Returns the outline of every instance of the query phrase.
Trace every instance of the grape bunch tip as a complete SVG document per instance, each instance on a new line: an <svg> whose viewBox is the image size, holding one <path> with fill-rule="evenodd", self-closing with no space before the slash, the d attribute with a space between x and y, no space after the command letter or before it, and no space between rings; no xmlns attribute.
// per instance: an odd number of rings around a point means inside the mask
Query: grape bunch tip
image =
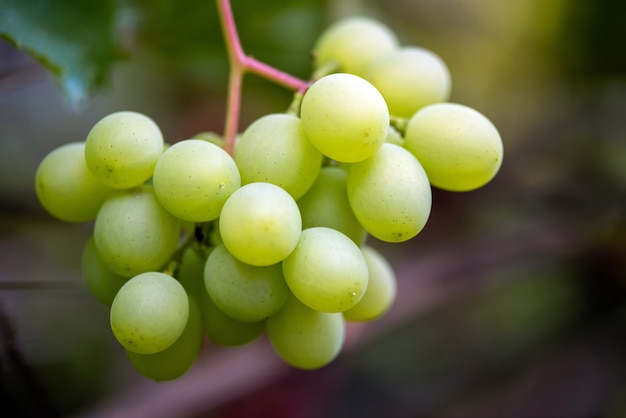
<svg viewBox="0 0 626 418"><path fill-rule="evenodd" d="M149 116L133 111L120 111L105 116L93 126L84 141L67 144L49 152L37 168L35 186L39 202L51 215L66 222L94 222L93 233L85 243L80 266L89 290L97 300L110 307L110 328L136 370L152 380L173 380L185 374L200 354L205 338L216 344L233 347L249 343L265 335L280 358L295 368L316 369L333 362L344 345L346 321L369 322L388 312L396 296L396 276L390 263L366 241L368 236L393 244L411 240L425 227L432 208L431 187L457 192L474 190L487 184L498 173L503 157L502 141L496 128L483 114L467 106L449 102L451 87L450 72L441 58L423 47L400 45L392 30L374 19L355 17L332 23L320 36L313 52L313 72L330 67L334 70L311 81L294 111L264 115L240 132L232 153L225 152L222 136L207 132L167 145L159 126Z"/></svg>

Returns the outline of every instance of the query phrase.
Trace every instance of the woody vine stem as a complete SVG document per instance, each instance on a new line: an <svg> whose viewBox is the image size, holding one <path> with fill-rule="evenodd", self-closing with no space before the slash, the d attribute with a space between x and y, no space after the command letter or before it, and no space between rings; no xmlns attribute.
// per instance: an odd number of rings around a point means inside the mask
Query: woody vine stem
<svg viewBox="0 0 626 418"><path fill-rule="evenodd" d="M253 73L301 94L308 88L310 82L300 79L264 63L245 53L241 44L234 20L230 0L216 0L220 20L223 32L230 65L227 104L224 128L224 148L229 154L233 154L235 139L238 133L243 77L246 73Z"/></svg>

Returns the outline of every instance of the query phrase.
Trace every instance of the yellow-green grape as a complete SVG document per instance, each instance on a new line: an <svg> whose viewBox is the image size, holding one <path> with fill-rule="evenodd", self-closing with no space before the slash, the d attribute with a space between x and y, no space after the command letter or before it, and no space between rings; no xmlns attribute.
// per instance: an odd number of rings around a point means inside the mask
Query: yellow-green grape
<svg viewBox="0 0 626 418"><path fill-rule="evenodd" d="M190 369L197 359L201 351L203 339L203 326L201 313L197 303L192 297L189 297L189 315L187 323L181 335L171 346L159 352L152 354L140 354L126 349L126 353L133 367L144 376L155 381L168 381L176 379L182 376Z"/></svg>
<svg viewBox="0 0 626 418"><path fill-rule="evenodd" d="M304 196L297 201L301 213L303 229L320 226L328 227L340 231L354 241L359 246L365 241L366 232L356 218L349 204L346 188L347 178L347 171L338 167L328 166L322 168L314 184Z"/></svg>
<svg viewBox="0 0 626 418"><path fill-rule="evenodd" d="M110 306L120 288L125 284L128 279L111 271L101 259L97 253L93 236L90 236L83 249L81 261L81 271L90 292L97 300L106 305Z"/></svg>
<svg viewBox="0 0 626 418"><path fill-rule="evenodd" d="M219 227L222 240L229 252L238 259L245 263L258 266L265 266L278 263L290 254L297 244L301 229L301 216L296 202L285 190L271 183L258 182L245 185L236 191L229 197L224 206L219 221Z"/></svg>
<svg viewBox="0 0 626 418"><path fill-rule="evenodd" d="M381 22L367 17L356 16L338 21L330 25L319 37L314 47L314 67L318 68L333 62L337 63L339 71L350 73L362 76L366 73L368 67L379 58L393 51L398 46L398 41L394 33L385 25Z"/></svg>
<svg viewBox="0 0 626 418"><path fill-rule="evenodd" d="M225 201L241 184L241 179L236 163L227 152L213 143L199 139L188 139L176 143L170 147L160 156L154 170L153 183L155 193L159 201L168 212L183 220L194 222L207 222L218 218Z"/></svg>
<svg viewBox="0 0 626 418"><path fill-rule="evenodd" d="M186 292L180 283L170 276L157 272L147 272L133 277L121 287L111 306L110 317L111 328L115 337L124 348L140 354L153 354L164 350L172 345L181 335L187 324L189 316L189 300Z"/></svg>
<svg viewBox="0 0 626 418"><path fill-rule="evenodd" d="M308 139L324 155L339 162L357 162L371 157L386 139L389 126L389 112L384 98L373 85L364 79L353 74L335 73L321 78L313 83L303 96L301 107L302 127Z"/></svg>
<svg viewBox="0 0 626 418"><path fill-rule="evenodd" d="M71 222L82 222L94 220L103 202L112 190L99 182L89 170L85 162L84 154L85 144L81 142L76 142L63 145L53 150L40 162L35 175L35 189L39 201L46 211L60 220Z"/></svg>
<svg viewBox="0 0 626 418"><path fill-rule="evenodd" d="M267 320L266 328L269 339L277 354L287 363L297 368L304 369L318 369L332 362L340 352L345 338L345 322L341 313L325 313L314 310L301 303L295 296L290 296L282 309L276 314Z"/></svg>
<svg viewBox="0 0 626 418"><path fill-rule="evenodd" d="M391 114L398 117L409 118L419 109L427 105L447 101L451 92L451 78L448 68L442 59L436 54L428 49L417 47L403 47L383 57L372 65L365 78L373 84L381 93L385 99Z"/></svg>
<svg viewBox="0 0 626 418"><path fill-rule="evenodd" d="M365 293L361 300L352 308L343 312L344 318L348 321L370 321L379 317L386 313L395 300L397 287L395 274L390 263L386 260L382 254L372 247L365 245L361 249L368 266L369 276L368 285Z"/></svg>
<svg viewBox="0 0 626 418"><path fill-rule="evenodd" d="M503 143L498 131L491 121L478 111L467 106L453 103L442 103L427 106L418 111L409 121L405 134L405 146L420 162L424 168L432 185L441 189L451 191L469 191L483 186L493 179L502 164L503 154Z"/></svg>
<svg viewBox="0 0 626 418"><path fill-rule="evenodd" d="M391 143L397 145L403 146L404 142L404 139L397 129L390 125L389 129L385 142Z"/></svg>
<svg viewBox="0 0 626 418"><path fill-rule="evenodd" d="M363 296L367 287L368 277L367 264L359 248L350 238L338 231L327 227L313 227L302 231L297 247L282 263L283 271L286 282L293 294L303 303L312 309L324 312L342 312L355 306Z"/></svg>
<svg viewBox="0 0 626 418"><path fill-rule="evenodd" d="M224 245L219 245L212 251L207 260L204 272L205 287L211 299L220 310L229 316L239 321L248 322L256 322L266 319L278 311L283 305L290 291L285 282L280 263L268 266L254 266L246 264L238 260L230 254Z"/></svg>
<svg viewBox="0 0 626 418"><path fill-rule="evenodd" d="M99 256L109 269L118 274L125 277L132 277L143 272L159 270L168 260L178 244L180 234L181 222L170 214L159 204L150 186L144 186L141 188L118 192L106 200L98 214L94 227L94 233L95 245Z"/></svg>
<svg viewBox="0 0 626 418"><path fill-rule="evenodd" d="M426 173L414 156L402 147L386 142L372 158L352 165L348 174L347 187L349 202L356 217L368 233L380 240L388 242L402 242L411 239L423 229L430 214L432 201L431 188Z"/></svg>
<svg viewBox="0 0 626 418"><path fill-rule="evenodd" d="M164 149L164 140L159 127L152 119L143 114L130 111L120 111L104 117L94 125L87 136L85 148L85 159L88 167L95 177L103 184L112 188L121 189L134 187L143 183L151 177L157 161Z"/></svg>
<svg viewBox="0 0 626 418"><path fill-rule="evenodd" d="M234 158L239 168L243 184L258 182L268 182L279 186L288 192L295 199L301 197L311 186L319 172L322 160L322 154L309 142L302 129L300 119L295 116L287 114L270 114L262 117L253 122L244 132L234 151Z"/></svg>

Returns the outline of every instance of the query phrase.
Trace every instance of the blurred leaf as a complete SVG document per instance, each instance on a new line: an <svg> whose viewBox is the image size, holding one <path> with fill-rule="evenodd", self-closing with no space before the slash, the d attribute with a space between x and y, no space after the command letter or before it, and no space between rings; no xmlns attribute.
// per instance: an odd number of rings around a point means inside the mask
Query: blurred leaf
<svg viewBox="0 0 626 418"><path fill-rule="evenodd" d="M77 0L0 0L0 35L33 57L52 73L61 89L74 105L83 100L96 89L106 83L111 66L121 57L121 49L114 38L115 0L104 0L93 2Z"/></svg>

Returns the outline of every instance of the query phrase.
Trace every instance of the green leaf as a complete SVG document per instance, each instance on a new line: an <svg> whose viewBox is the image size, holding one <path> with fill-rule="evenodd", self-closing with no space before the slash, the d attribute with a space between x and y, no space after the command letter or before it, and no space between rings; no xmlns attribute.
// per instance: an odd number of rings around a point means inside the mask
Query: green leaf
<svg viewBox="0 0 626 418"><path fill-rule="evenodd" d="M33 57L52 73L61 89L73 104L78 104L107 82L113 64L123 56L115 38L116 1L112 0L85 1L81 0L0 0L0 35Z"/></svg>

